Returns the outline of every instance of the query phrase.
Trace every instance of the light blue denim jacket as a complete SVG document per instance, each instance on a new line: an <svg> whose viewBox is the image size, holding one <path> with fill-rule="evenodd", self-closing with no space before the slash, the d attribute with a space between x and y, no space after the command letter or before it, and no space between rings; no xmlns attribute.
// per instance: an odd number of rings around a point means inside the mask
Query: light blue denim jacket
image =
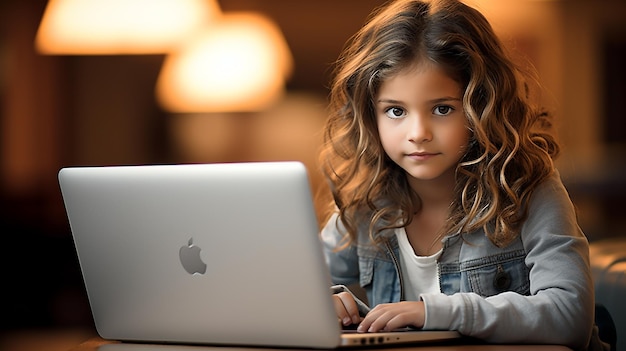
<svg viewBox="0 0 626 351"><path fill-rule="evenodd" d="M496 343L537 343L566 345L574 349L593 349L589 341L598 342L594 326L594 294L589 262L588 242L578 225L574 208L557 172L556 173L537 188L531 200L528 216L517 239L504 248L498 248L490 242L482 230L466 235L448 235L443 240L443 251L438 263L441 294L422 294L426 316L424 329L458 330L461 334ZM359 243L340 251L336 250L343 236L342 226L336 214L327 223L321 234L333 283L348 285L358 283L366 291L370 306L404 300L404 287L400 270L398 245L394 231L381 233L385 239L383 247L372 247L367 230L367 223L363 223L359 233Z"/></svg>

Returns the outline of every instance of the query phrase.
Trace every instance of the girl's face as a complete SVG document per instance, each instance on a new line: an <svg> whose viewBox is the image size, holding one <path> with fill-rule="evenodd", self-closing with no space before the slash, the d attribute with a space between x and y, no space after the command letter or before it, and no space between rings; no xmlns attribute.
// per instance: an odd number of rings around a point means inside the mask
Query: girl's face
<svg viewBox="0 0 626 351"><path fill-rule="evenodd" d="M410 182L443 179L454 181L454 172L468 145L470 134L462 103L462 86L449 76L437 64L425 63L408 67L383 82L375 99L375 105L379 135L384 149L388 156L414 179Z"/></svg>

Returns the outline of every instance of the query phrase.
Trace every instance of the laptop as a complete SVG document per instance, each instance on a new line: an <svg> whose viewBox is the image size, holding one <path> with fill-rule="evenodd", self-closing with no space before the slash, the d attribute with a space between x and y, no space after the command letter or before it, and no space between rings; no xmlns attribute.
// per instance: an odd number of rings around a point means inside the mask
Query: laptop
<svg viewBox="0 0 626 351"><path fill-rule="evenodd" d="M437 341L460 337L456 331L424 331L373 333L343 333L334 310L329 289L331 284L318 233L319 229L306 168L302 163L296 161L209 164L73 167L61 169L58 175L61 190L96 329L101 338L133 343L235 345L278 347L332 348L376 344Z"/></svg>

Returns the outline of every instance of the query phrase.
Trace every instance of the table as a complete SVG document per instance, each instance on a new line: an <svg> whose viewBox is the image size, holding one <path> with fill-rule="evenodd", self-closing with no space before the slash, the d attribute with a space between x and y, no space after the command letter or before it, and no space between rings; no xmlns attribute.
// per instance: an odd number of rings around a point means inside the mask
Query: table
<svg viewBox="0 0 626 351"><path fill-rule="evenodd" d="M278 349L264 348L240 347L208 346L161 345L137 344L128 344L105 340L99 337L95 337L84 342L69 351L251 351L255 350L262 351L285 351L290 350L283 348ZM564 346L552 345L506 345L478 344L474 342L463 343L458 341L451 343L421 344L399 345L387 348L381 347L375 347L363 348L368 350L383 351L387 350L402 351L570 351L572 350ZM350 348L346 350L359 350L359 348ZM294 350L304 350L302 349L291 349Z"/></svg>

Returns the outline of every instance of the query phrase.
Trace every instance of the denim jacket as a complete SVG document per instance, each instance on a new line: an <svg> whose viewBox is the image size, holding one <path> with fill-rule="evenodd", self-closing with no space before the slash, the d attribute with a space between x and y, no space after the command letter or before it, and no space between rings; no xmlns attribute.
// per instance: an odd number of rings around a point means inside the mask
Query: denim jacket
<svg viewBox="0 0 626 351"><path fill-rule="evenodd" d="M599 341L594 326L594 290L590 271L588 242L578 225L574 208L557 172L556 173L536 189L530 202L528 216L517 239L505 247L499 248L492 244L482 230L462 235L456 234L448 235L442 240L443 250L438 262L439 281L441 294L420 294L425 306L425 329L458 330L461 334L496 343L536 343L565 345L575 349L594 349ZM336 250L343 237L343 228L336 214L327 223L321 234L333 283L346 285L358 283L365 290L370 306L404 300L404 286L400 269L398 243L392 230L382 233L384 245L372 246L365 222L359 229L359 242L340 251Z"/></svg>

